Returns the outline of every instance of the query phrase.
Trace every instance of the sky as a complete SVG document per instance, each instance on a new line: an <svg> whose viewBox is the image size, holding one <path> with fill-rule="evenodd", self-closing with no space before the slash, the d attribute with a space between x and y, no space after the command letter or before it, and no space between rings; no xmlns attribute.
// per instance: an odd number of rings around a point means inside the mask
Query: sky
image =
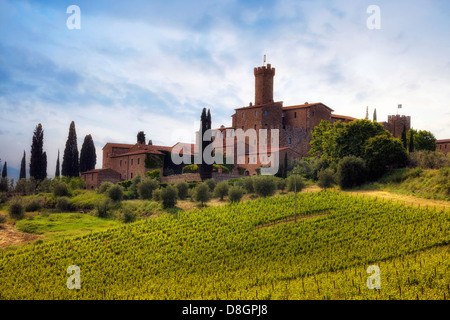
<svg viewBox="0 0 450 320"><path fill-rule="evenodd" d="M193 142L203 107L211 110L213 127L230 126L234 109L245 106L254 101L254 81L253 68L263 65L263 55L276 71L274 82L274 101L283 101L284 106L316 102L321 102L333 109L335 114L364 118L368 106L370 117L376 107L378 121L387 120L387 115L399 113L411 116L412 127L421 130L429 130L439 139L450 139L450 2L445 0L391 0L387 1L309 0L250 0L104 1L40 1L0 0L0 166L7 160L9 168L19 168L24 150L27 155L27 168L33 132L38 123L42 124L44 132L44 149L47 153L49 178L54 176L58 150L63 153L71 120L75 122L79 150L86 135L92 134L97 154L97 168L101 168L103 146L108 142L135 143L138 131L144 131L147 139L158 145L172 145L178 142ZM66 9L73 4L80 8L79 29L70 28L75 13ZM377 6L379 14L369 9L373 5ZM374 20L379 28L372 28Z"/></svg>

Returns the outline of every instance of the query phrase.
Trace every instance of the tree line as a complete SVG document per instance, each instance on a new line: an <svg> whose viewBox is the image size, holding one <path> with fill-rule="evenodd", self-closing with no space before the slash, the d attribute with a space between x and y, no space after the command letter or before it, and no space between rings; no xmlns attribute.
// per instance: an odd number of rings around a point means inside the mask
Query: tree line
<svg viewBox="0 0 450 320"><path fill-rule="evenodd" d="M60 164L60 152L58 151L55 173L55 177L65 176L68 177L77 177L83 172L95 169L96 161L96 154L94 142L91 134L87 134L84 139L80 152L78 151L76 130L74 121L72 121L69 128L68 138L67 138L63 155L62 164ZM41 181L47 178L47 155L44 149L44 132L41 122L34 128L30 153L29 172L29 176L36 181ZM5 161L2 172L2 177L0 185L0 191L8 191L8 185L7 162ZM26 166L26 152L24 150L21 162L19 179L27 179Z"/></svg>

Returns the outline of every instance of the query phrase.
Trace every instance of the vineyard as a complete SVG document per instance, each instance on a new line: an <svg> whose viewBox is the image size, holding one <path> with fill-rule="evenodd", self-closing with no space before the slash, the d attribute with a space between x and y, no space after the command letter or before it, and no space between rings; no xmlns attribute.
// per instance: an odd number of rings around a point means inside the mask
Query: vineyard
<svg viewBox="0 0 450 320"><path fill-rule="evenodd" d="M413 207L374 198L366 198L330 191L297 194L297 214L294 218L294 196L290 194L184 212L136 222L81 236L0 252L0 299L448 299L450 292L450 211ZM81 273L81 289L68 290L66 283L69 276L66 272L69 265L78 265ZM381 289L367 289L368 265L379 265L381 274Z"/></svg>

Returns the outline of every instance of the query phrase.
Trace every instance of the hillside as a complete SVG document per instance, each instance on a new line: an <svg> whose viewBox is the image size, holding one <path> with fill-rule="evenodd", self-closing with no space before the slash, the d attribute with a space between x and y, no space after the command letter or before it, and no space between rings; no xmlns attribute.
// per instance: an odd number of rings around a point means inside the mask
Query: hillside
<svg viewBox="0 0 450 320"><path fill-rule="evenodd" d="M450 211L411 207L396 203L329 191L298 194L298 218L294 221L294 198L293 194L186 212L145 220L74 238L3 252L0 261L0 294L2 299L196 299L278 299L301 298L318 299L397 298L442 299L450 280L448 252L450 219ZM382 291L368 290L366 268L373 263L381 267ZM68 276L66 270L69 265L80 266L82 281L80 290L67 290L66 283ZM402 266L402 272L393 272L395 263ZM343 277L341 287L335 285L338 278ZM413 281L408 276L414 272L418 274ZM306 286L304 292L297 290L298 286Z"/></svg>

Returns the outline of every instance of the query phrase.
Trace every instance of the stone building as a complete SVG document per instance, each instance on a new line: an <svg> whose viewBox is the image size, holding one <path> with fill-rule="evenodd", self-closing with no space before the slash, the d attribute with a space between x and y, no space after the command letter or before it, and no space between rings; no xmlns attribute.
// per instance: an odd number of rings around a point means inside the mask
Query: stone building
<svg viewBox="0 0 450 320"><path fill-rule="evenodd" d="M450 149L450 139L443 139L441 140L436 140L436 150L445 154L449 153Z"/></svg>
<svg viewBox="0 0 450 320"><path fill-rule="evenodd" d="M395 137L397 138L401 137L404 127L405 127L407 133L411 126L411 118L410 116L400 115L396 114L398 115L389 115L388 117L388 121L386 122L380 122L384 127L387 130Z"/></svg>

